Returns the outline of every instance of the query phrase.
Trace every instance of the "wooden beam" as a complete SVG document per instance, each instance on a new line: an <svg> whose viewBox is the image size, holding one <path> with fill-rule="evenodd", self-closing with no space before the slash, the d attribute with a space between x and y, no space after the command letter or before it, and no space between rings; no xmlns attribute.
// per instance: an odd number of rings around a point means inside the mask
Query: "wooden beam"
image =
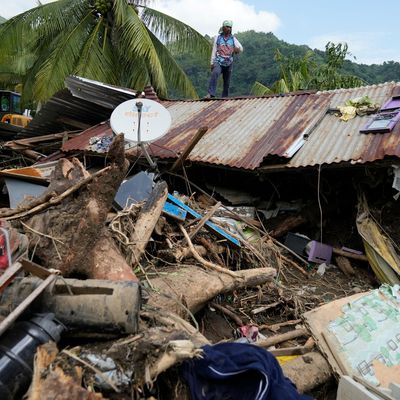
<svg viewBox="0 0 400 400"><path fill-rule="evenodd" d="M170 170L170 172L175 172L180 169L183 165L184 162L189 155L190 153L196 145L208 130L208 127L201 127L196 133L186 146L178 158L174 163Z"/></svg>
<svg viewBox="0 0 400 400"><path fill-rule="evenodd" d="M214 214L218 209L221 205L221 202L219 202L213 206L201 219L189 236L191 240L199 231L205 224Z"/></svg>
<svg viewBox="0 0 400 400"><path fill-rule="evenodd" d="M21 150L27 147L32 147L32 144L40 143L41 142L61 140L67 135L68 138L77 136L81 132L74 131L69 132L64 132L52 134L45 135L29 138L19 139L11 141L6 142L4 145L5 148L10 148L14 150Z"/></svg>
<svg viewBox="0 0 400 400"><path fill-rule="evenodd" d="M148 242L150 239L157 222L159 219L165 204L168 195L167 184L163 181L158 183L157 183L152 193L140 212L135 224L135 228L133 233L130 238L130 241L134 243L132 247L133 254L137 263L139 262L141 257L144 252Z"/></svg>
<svg viewBox="0 0 400 400"><path fill-rule="evenodd" d="M266 339L257 341L256 344L259 346L267 348L279 343L299 337L304 336L309 336L308 330L304 329L298 329L270 337Z"/></svg>
<svg viewBox="0 0 400 400"><path fill-rule="evenodd" d="M368 257L363 254L358 254L342 250L337 248L333 248L332 252L337 255L346 257L355 260L368 262Z"/></svg>

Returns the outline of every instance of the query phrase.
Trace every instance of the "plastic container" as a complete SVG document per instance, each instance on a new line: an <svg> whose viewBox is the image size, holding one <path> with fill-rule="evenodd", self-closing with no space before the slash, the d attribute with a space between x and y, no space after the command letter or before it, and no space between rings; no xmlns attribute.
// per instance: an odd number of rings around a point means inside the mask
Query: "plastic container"
<svg viewBox="0 0 400 400"><path fill-rule="evenodd" d="M18 322L0 337L0 400L7 400L18 399L25 393L28 388L32 377L34 356L38 346L50 341L59 342L64 326L54 318L54 314L47 313L36 316L30 320Z"/></svg>

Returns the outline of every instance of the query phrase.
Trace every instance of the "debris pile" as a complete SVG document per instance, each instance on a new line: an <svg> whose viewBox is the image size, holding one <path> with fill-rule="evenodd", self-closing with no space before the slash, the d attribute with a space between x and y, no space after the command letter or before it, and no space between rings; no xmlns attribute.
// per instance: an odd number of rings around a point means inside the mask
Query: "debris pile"
<svg viewBox="0 0 400 400"><path fill-rule="evenodd" d="M236 170L211 175L206 166L194 167L189 176L184 160L197 145L189 142L177 160L150 162L140 147L127 146L123 135L96 134L96 128L90 128L90 134L72 131L3 143L3 148L29 158L34 164L18 158L0 173L5 189L1 195L0 274L0 398L11 399L26 393L27 399L157 399L244 398L242 394L261 399L334 399L324 394L339 380L338 400L347 398L349 391L377 399L396 398L399 382L399 250L395 240L397 217L394 200L373 195L376 187L387 190L389 173L384 180L379 171L345 200L351 182L333 173L322 180L318 169L317 196L289 171L278 179L268 178L273 190L270 198L255 183L255 175L243 180ZM75 150L71 141L87 141L89 151ZM29 343L29 352L19 352L18 343ZM200 128L197 140L206 137L207 128ZM10 377L22 370L21 377L10 382ZM49 142L47 154L42 153Z"/></svg>

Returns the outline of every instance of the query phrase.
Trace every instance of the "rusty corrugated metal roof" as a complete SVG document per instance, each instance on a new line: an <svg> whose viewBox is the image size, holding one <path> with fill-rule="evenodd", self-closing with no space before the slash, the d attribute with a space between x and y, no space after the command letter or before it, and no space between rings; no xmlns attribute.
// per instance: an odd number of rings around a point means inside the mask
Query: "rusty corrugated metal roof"
<svg viewBox="0 0 400 400"><path fill-rule="evenodd" d="M122 102L136 97L136 91L117 87L78 77L73 76L66 78L65 82L67 87L55 94L52 98L47 101L28 126L20 131L17 138L29 137L61 132L66 130L85 129L108 119L113 109Z"/></svg>
<svg viewBox="0 0 400 400"><path fill-rule="evenodd" d="M246 169L255 169L261 166L268 156L277 156L283 161L279 166L298 167L345 162L362 163L382 159L386 156L400 156L400 125L389 134L360 134L358 130L365 125L368 117L357 117L347 122L343 122L336 116L327 112L328 108L337 108L348 100L367 95L376 103L382 104L400 89L400 85L393 82L353 89L344 89L314 93L307 93L268 97L231 99L204 101L166 101L161 103L170 111L172 118L172 127L165 136L150 145L150 152L153 156L161 158L176 158L200 127L208 126L208 131L191 152L188 159L192 161ZM63 151L88 149L90 137L110 134L110 128L107 123L90 129L79 136L64 144ZM303 143L303 135L308 136Z"/></svg>
<svg viewBox="0 0 400 400"><path fill-rule="evenodd" d="M61 151L65 152L81 150L89 150L89 142L91 138L95 137L99 137L112 136L113 132L108 121L106 121L90 128L86 130L79 135L74 137L67 141L62 145Z"/></svg>
<svg viewBox="0 0 400 400"><path fill-rule="evenodd" d="M329 99L327 95L302 94L277 97L242 99L238 100L222 100L187 102L164 102L171 114L173 123L171 128L167 134L150 146L152 155L162 158L171 158L183 150L186 144L195 134L199 127L208 126L208 131L191 152L189 156L189 160L246 169L255 169L261 165L265 157L272 155L284 157L287 150L303 133L307 129L318 121L326 111L329 104Z"/></svg>
<svg viewBox="0 0 400 400"><path fill-rule="evenodd" d="M336 116L328 113L315 128L306 142L288 163L287 167L302 167L343 162L364 163L383 159L386 156L395 156L400 157L400 124L398 124L392 132L383 134L372 133L368 134L362 134L358 131L364 127L368 120L368 116L354 118L346 122L342 121ZM339 105L344 105L347 100L368 95L374 103L382 105L393 95L394 90L399 89L400 85L393 82L352 89L343 89L326 92L319 92L318 94L329 94L331 107L336 109Z"/></svg>

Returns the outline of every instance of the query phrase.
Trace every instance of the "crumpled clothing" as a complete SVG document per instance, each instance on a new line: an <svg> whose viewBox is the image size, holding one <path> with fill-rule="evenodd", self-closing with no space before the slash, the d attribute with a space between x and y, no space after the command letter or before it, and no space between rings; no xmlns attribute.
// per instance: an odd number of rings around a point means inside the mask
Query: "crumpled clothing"
<svg viewBox="0 0 400 400"><path fill-rule="evenodd" d="M187 360L181 366L182 375L189 387L192 400L218 400L222 399L233 400L312 400L309 396L299 394L294 384L284 376L281 368L275 357L263 348L251 344L233 343L222 343L211 346L207 345L203 347L203 358Z"/></svg>

